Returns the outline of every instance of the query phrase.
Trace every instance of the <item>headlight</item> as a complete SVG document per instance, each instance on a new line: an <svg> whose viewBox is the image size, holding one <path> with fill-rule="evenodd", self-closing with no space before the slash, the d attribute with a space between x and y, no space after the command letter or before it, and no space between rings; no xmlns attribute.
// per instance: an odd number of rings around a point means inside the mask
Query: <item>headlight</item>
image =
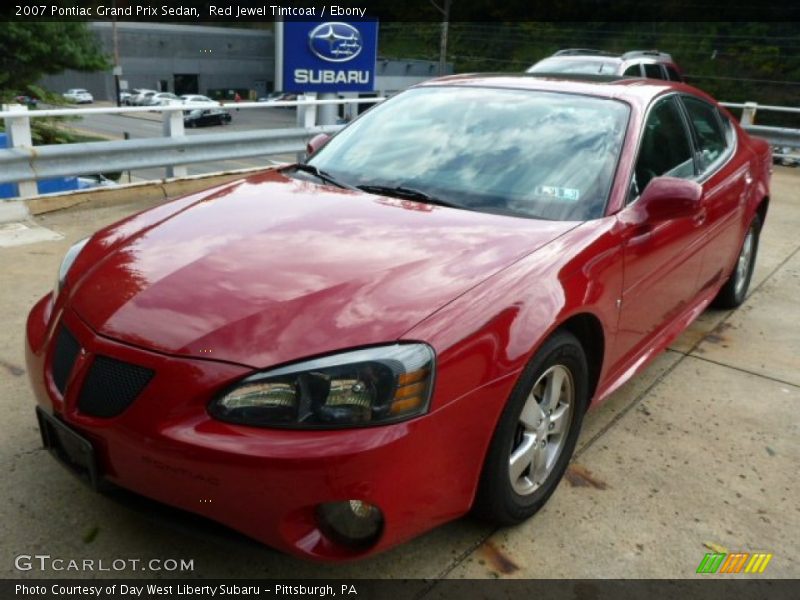
<svg viewBox="0 0 800 600"><path fill-rule="evenodd" d="M227 422L259 426L318 429L378 425L400 421L420 415L427 411L432 389L434 366L434 352L428 345L416 343L386 346L346 352L267 371L246 378L209 405L211 416Z"/></svg>
<svg viewBox="0 0 800 600"><path fill-rule="evenodd" d="M63 259L59 268L57 279L54 290L54 297L57 297L63 288L68 272L75 260L90 238L85 238L72 245L67 251Z"/></svg>

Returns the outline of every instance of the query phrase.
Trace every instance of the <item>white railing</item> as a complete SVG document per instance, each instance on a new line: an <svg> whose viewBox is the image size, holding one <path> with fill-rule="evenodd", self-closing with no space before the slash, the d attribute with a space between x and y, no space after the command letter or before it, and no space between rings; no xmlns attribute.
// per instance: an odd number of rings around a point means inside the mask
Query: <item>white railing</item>
<svg viewBox="0 0 800 600"><path fill-rule="evenodd" d="M791 114L800 114L800 108L769 105L760 105L754 102L738 103L721 102L720 104L728 108L741 109L740 125L750 134L766 139L773 148L773 156L781 160L786 164L797 164L800 160L798 152L800 148L800 130L792 128L759 125L755 123L757 111L786 113Z"/></svg>

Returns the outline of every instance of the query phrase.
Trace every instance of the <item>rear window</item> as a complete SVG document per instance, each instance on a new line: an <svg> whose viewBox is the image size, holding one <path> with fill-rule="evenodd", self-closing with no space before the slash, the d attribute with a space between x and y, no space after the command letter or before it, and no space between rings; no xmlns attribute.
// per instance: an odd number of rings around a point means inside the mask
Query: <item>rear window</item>
<svg viewBox="0 0 800 600"><path fill-rule="evenodd" d="M651 63L652 64L644 64L645 77L653 79L665 79L662 71L660 65Z"/></svg>
<svg viewBox="0 0 800 600"><path fill-rule="evenodd" d="M528 70L529 73L556 73L571 74L594 75L615 75L619 66L619 61L611 59L600 59L550 58L539 62Z"/></svg>

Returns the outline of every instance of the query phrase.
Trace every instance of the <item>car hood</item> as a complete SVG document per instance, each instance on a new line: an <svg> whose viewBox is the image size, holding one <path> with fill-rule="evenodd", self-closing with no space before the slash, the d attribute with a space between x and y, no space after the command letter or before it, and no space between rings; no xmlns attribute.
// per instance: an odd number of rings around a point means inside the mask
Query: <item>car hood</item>
<svg viewBox="0 0 800 600"><path fill-rule="evenodd" d="M324 186L291 178L272 170L216 190L191 202L177 201L174 214L154 222L106 251L75 283L69 300L76 313L101 335L165 353L228 361L260 368L341 349L394 341L416 324L459 295L515 261L572 229L577 224L514 218L434 206Z"/></svg>

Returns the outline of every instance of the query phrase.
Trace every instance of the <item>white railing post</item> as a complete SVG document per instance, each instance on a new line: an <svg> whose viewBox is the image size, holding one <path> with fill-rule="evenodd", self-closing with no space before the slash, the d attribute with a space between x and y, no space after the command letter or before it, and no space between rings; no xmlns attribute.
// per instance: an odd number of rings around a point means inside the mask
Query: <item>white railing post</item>
<svg viewBox="0 0 800 600"><path fill-rule="evenodd" d="M185 136L183 116L183 109L176 110L167 110L162 113L163 125L163 133L165 137L169 137L176 138ZM176 178L185 177L189 174L186 166L166 166L166 178Z"/></svg>
<svg viewBox="0 0 800 600"><path fill-rule="evenodd" d="M307 105L303 106L297 106L297 126L304 129L309 129L316 126L317 118L317 105ZM303 101L313 101L317 99L317 94L313 92L309 92L298 96L296 100ZM305 152L300 152L296 154L296 162L303 162L307 157Z"/></svg>
<svg viewBox="0 0 800 600"><path fill-rule="evenodd" d="M19 113L19 116L6 117L4 120L5 130L7 134L12 148L32 148L33 146L28 109L26 106L17 104L11 104L7 105L3 105L2 110L10 112ZM17 183L18 195L23 198L36 196L38 192L36 181L32 180L20 181Z"/></svg>
<svg viewBox="0 0 800 600"><path fill-rule="evenodd" d="M318 123L321 125L332 125L336 123L338 114L338 104L327 104L325 105L320 105L318 113ZM319 100L333 100L337 99L337 95L333 93L320 94Z"/></svg>
<svg viewBox="0 0 800 600"><path fill-rule="evenodd" d="M746 102L743 109L742 113L742 117L740 123L743 127L754 125L758 104L754 102Z"/></svg>
<svg viewBox="0 0 800 600"><path fill-rule="evenodd" d="M312 128L316 126L317 122L317 106L314 105L297 106L297 121L298 127L305 128ZM315 101L317 98L317 94L310 92L297 97L299 101Z"/></svg>

